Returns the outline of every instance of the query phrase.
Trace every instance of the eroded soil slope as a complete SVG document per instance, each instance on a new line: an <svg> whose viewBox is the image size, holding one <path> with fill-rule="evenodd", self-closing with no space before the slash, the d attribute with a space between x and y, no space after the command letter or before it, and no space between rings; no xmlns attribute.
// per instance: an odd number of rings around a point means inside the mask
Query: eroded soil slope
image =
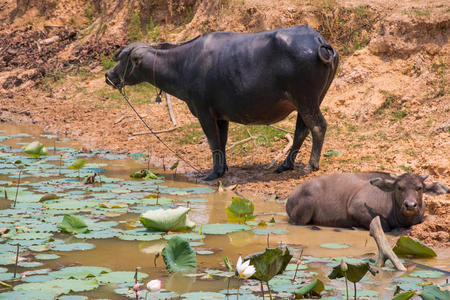
<svg viewBox="0 0 450 300"><path fill-rule="evenodd" d="M429 181L438 181L450 186L450 154L449 42L450 7L446 1L428 1L422 4L415 1L336 1L314 0L309 2L290 0L277 1L255 0L201 1L197 0L171 1L0 1L0 119L6 122L33 123L52 133L77 139L86 149L107 148L121 153L142 151L150 154L151 162L159 166L173 164L177 159L150 135L135 135L146 129L123 102L120 94L104 84L104 71L113 65L111 57L116 50L131 41L182 41L213 30L253 32L308 23L323 34L339 51L342 58L338 73L322 106L328 127L323 153L320 171L302 177L302 162L308 162L311 142L309 137L299 152L297 169L278 175L273 174L273 161L286 145L285 132L266 126L245 126L233 124L230 129L228 160L230 170L222 181L226 185L238 184L236 191L248 197L270 198L275 197L285 198L294 187L304 180L323 173L383 170L399 174L405 171L431 175ZM204 172L197 173L181 162L177 171L199 178L207 173L211 165L209 148L198 123L181 100L172 99L178 129L160 135L170 146ZM449 195L426 197L429 217L423 224L412 227L411 234L430 244L450 246ZM140 113L154 130L173 128L165 103L154 103L155 89L148 84L128 88L129 94ZM293 132L296 115L292 115L275 126ZM245 143L237 144L251 135L256 139Z"/></svg>

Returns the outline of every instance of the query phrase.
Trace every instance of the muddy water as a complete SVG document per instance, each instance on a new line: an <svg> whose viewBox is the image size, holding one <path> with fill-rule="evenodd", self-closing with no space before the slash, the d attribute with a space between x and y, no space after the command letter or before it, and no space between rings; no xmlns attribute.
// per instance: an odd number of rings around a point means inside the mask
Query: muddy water
<svg viewBox="0 0 450 300"><path fill-rule="evenodd" d="M198 247L197 250L210 250L215 253L208 255L196 255L199 267L198 272L202 273L205 269L225 269L222 265L223 257L228 256L234 263L238 257L264 250L269 243L270 247L275 247L281 244L297 250L303 249L303 255L308 256L329 258L342 256L351 257L375 257L377 246L367 231L338 229L321 227L315 229L310 226L293 226L288 224L282 201L262 199L253 199L257 221L263 220L267 222L273 217L277 223L270 227L288 230L288 234L257 235L251 231L237 232L226 235L209 235L203 240L204 244ZM115 271L132 271L138 266L153 279L158 278L163 280L163 288L180 294L193 291L218 291L226 288L227 280L223 278L203 280L198 277L189 277L178 274L171 275L166 272L164 263L160 257L154 266L155 254L160 252L165 244L165 240L147 242L127 241L116 239L87 240L95 245L95 249L84 251L62 252L48 251L62 256L55 261L47 261L44 267L56 268L62 265L74 264L107 267ZM215 193L197 195L209 201L191 204L190 219L198 224L217 223L227 223L225 209L231 202L232 197L236 195L232 192ZM130 173L145 167L145 163L139 163L132 159L109 160L88 159L88 162L107 163L105 176L117 178L128 179ZM52 150L54 139L40 138L41 131L33 128L1 124L0 129L3 134L29 133L36 137L14 138L3 143L15 147L21 147L17 143L30 142L37 137ZM406 275L398 272L381 271L374 279L370 288L379 292L382 299L390 297L393 278ZM433 259L414 259L415 262L448 270L450 265L450 251L437 249L438 257ZM164 185L172 187L185 187L200 186L178 175L174 181L174 174L166 173ZM80 294L92 297L109 297L113 299L120 298L111 287L103 286L94 291ZM307 270L317 272L320 279L329 284L327 277L331 269L324 264L311 263ZM138 220L138 214L127 214L114 218L107 218L111 220L129 222ZM349 244L347 249L329 249L319 246L325 243ZM11 201L7 201L2 198L0 202L0 210L11 206ZM57 141L56 146L70 146L77 147L75 143ZM342 282L333 281L332 285L342 287ZM180 196L168 196L176 200L185 199ZM396 239L394 236L387 236L393 244ZM67 239L67 235L56 235L57 238ZM30 181L39 181L39 178L26 178ZM293 257L299 257L299 251L295 251ZM236 287L238 282L232 282L230 287ZM72 242L81 241L75 238L69 238ZM0 180L11 180L2 175ZM433 281L438 282L444 281L445 277ZM163 170L154 169L155 172L164 173ZM19 272L30 269L19 268Z"/></svg>

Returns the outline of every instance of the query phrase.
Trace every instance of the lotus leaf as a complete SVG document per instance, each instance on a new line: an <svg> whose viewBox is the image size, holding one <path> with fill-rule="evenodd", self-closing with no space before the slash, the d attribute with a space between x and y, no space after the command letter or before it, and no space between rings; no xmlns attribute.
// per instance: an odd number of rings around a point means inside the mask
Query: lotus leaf
<svg viewBox="0 0 450 300"><path fill-rule="evenodd" d="M395 246L393 249L394 253L400 256L405 255L412 255L412 256L425 258L426 257L434 257L437 255L431 248L424 244L420 242L409 237L400 237L397 241Z"/></svg>
<svg viewBox="0 0 450 300"><path fill-rule="evenodd" d="M166 265L167 270L172 273L184 271L194 269L197 267L196 256L195 252L190 245L188 241L179 237L175 237L169 240L162 252L163 259Z"/></svg>
<svg viewBox="0 0 450 300"><path fill-rule="evenodd" d="M22 290L24 291L13 291L2 293L0 293L0 300L23 299L44 300L54 300L58 294L57 292L50 290L42 291L36 290L28 291Z"/></svg>
<svg viewBox="0 0 450 300"><path fill-rule="evenodd" d="M49 275L55 277L55 278L76 279L84 279L90 277L94 277L99 275L108 273L112 272L112 270L108 268L92 266L77 266L73 267L67 267L60 269L60 270L49 273Z"/></svg>
<svg viewBox="0 0 450 300"><path fill-rule="evenodd" d="M62 232L69 233L85 233L89 232L88 226L86 224L82 219L72 215L65 215L62 222L57 226Z"/></svg>
<svg viewBox="0 0 450 300"><path fill-rule="evenodd" d="M257 279L264 282L267 282L275 276L279 274L283 273L292 257L292 256L287 248L284 251L278 248L271 249L269 248L264 251L246 257L245 260L250 259L250 264L255 266L256 272L251 278Z"/></svg>
<svg viewBox="0 0 450 300"><path fill-rule="evenodd" d="M246 225L240 224L233 224L227 223L225 224L207 224L201 225L201 233L204 234L225 234L233 232L242 231L251 229L251 227ZM200 231L200 227L198 227L194 230L199 231Z"/></svg>
<svg viewBox="0 0 450 300"><path fill-rule="evenodd" d="M316 279L310 283L303 286L299 289L295 291L296 299L301 299L308 295L312 295L319 296L320 294L324 289L324 285L322 281L318 279Z"/></svg>
<svg viewBox="0 0 450 300"><path fill-rule="evenodd" d="M70 168L75 170L79 170L83 168L83 167L86 163L87 162L83 159L77 159L75 162L68 166Z"/></svg>
<svg viewBox="0 0 450 300"><path fill-rule="evenodd" d="M167 232L168 231L176 231L188 228L191 228L195 226L195 224L189 220L187 214L191 209L183 207L179 207L174 209L165 209L149 210L141 215L139 219L144 226L150 230L155 230Z"/></svg>
<svg viewBox="0 0 450 300"><path fill-rule="evenodd" d="M102 283L124 283L133 282L135 281L134 277L136 272L118 271L117 272L113 272L102 274L98 276L97 275L97 280ZM140 272L138 272L138 281L140 281L148 277L148 274Z"/></svg>
<svg viewBox="0 0 450 300"><path fill-rule="evenodd" d="M350 281L355 283L360 281L365 275L369 270L374 276L375 272L371 269L369 262L364 262L366 263L362 263L356 264L346 263L348 267L348 269L345 273L345 277ZM344 277L344 273L341 268L341 267L340 263L338 265L334 267L332 271L328 276L331 279L341 278Z"/></svg>
<svg viewBox="0 0 450 300"><path fill-rule="evenodd" d="M392 300L407 300L414 296L415 295L415 291L406 291L398 294L393 297Z"/></svg>
<svg viewBox="0 0 450 300"><path fill-rule="evenodd" d="M76 292L87 291L97 288L98 284L97 280L93 279L86 280L72 279L55 279L47 281L36 283L26 283L20 284L14 287L14 291L31 291L52 292L58 295L65 294L72 292Z"/></svg>
<svg viewBox="0 0 450 300"><path fill-rule="evenodd" d="M432 285L430 286L425 286L422 293L421 292L420 297L424 300L446 300L450 299L450 292L447 290L442 290L438 287L436 285Z"/></svg>
<svg viewBox="0 0 450 300"><path fill-rule="evenodd" d="M243 222L254 219L253 213L254 211L254 207L253 203L249 200L244 198L237 197L233 197L231 205L228 206L226 210L229 220Z"/></svg>
<svg viewBox="0 0 450 300"><path fill-rule="evenodd" d="M207 299L215 299L213 300L220 299L226 299L226 296L223 294L218 293L214 292L189 292L191 293L186 293L181 295L182 299L190 300ZM241 299L243 299L242 296Z"/></svg>
<svg viewBox="0 0 450 300"><path fill-rule="evenodd" d="M323 243L325 244L321 244L320 247L324 248L333 249L342 249L347 248L351 245L346 244L330 243Z"/></svg>
<svg viewBox="0 0 450 300"><path fill-rule="evenodd" d="M31 143L24 147L24 151L26 154L31 156L35 158L39 158L39 157L44 155L48 155L48 151L44 144L43 144L38 141L35 141Z"/></svg>
<svg viewBox="0 0 450 300"><path fill-rule="evenodd" d="M410 276L422 278L439 278L444 276L445 275L443 272L427 270L417 270L413 272L408 275Z"/></svg>

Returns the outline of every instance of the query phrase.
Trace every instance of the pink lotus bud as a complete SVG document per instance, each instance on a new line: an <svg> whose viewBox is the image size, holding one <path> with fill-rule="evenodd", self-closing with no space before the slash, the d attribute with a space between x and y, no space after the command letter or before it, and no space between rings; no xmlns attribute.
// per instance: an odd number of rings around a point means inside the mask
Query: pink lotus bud
<svg viewBox="0 0 450 300"><path fill-rule="evenodd" d="M297 260L296 264L299 265L301 264L301 260Z"/></svg>
<svg viewBox="0 0 450 300"><path fill-rule="evenodd" d="M141 284L137 283L133 286L133 291L136 292L138 292L140 285Z"/></svg>
<svg viewBox="0 0 450 300"><path fill-rule="evenodd" d="M140 297L140 292L138 290L136 293L137 298L138 297Z"/></svg>
<svg viewBox="0 0 450 300"><path fill-rule="evenodd" d="M157 291L161 289L161 280L157 279L156 280L152 280L147 283L147 286L146 286L148 290L153 291L151 292Z"/></svg>
<svg viewBox="0 0 450 300"><path fill-rule="evenodd" d="M25 278L26 276L26 274L24 273L21 274L21 279Z"/></svg>

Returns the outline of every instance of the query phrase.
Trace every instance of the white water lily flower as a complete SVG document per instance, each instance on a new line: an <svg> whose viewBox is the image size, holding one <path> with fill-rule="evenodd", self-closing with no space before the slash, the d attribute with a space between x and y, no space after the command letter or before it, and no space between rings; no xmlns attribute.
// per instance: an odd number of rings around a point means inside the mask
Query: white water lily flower
<svg viewBox="0 0 450 300"><path fill-rule="evenodd" d="M157 291L161 289L161 280L157 279L158 280L152 280L148 282L146 287L148 287L146 288L152 292Z"/></svg>
<svg viewBox="0 0 450 300"><path fill-rule="evenodd" d="M243 261L241 257L239 257L236 267L236 272L240 279L241 278L246 278L244 279L251 277L256 271L254 266L252 265L250 265L250 260L248 260L244 262Z"/></svg>

